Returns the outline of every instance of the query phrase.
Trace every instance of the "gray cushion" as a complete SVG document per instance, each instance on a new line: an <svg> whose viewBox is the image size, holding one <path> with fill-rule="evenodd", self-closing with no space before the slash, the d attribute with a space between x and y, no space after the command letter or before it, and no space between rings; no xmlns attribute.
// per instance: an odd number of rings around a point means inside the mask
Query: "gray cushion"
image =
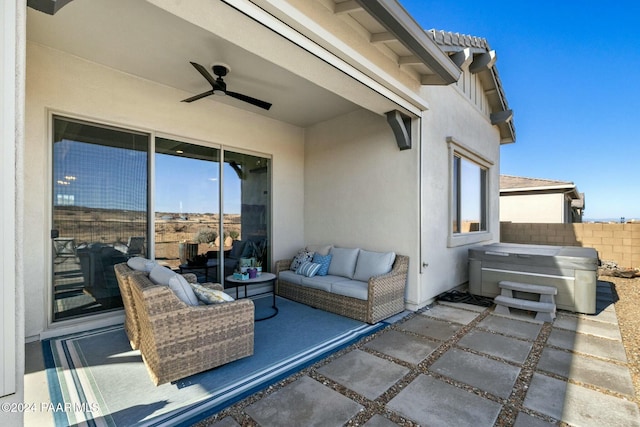
<svg viewBox="0 0 640 427"><path fill-rule="evenodd" d="M127 265L132 269L138 271L143 271L149 273L157 263L155 261L142 257L132 257L127 260Z"/></svg>
<svg viewBox="0 0 640 427"><path fill-rule="evenodd" d="M344 281L334 282L331 286L331 292L335 294L346 296L366 301L368 298L368 283L360 281L352 280L346 280Z"/></svg>
<svg viewBox="0 0 640 427"><path fill-rule="evenodd" d="M164 285L169 286L169 281L176 273L170 269L160 265L156 264L152 269L149 275L150 280L154 283L160 285Z"/></svg>
<svg viewBox="0 0 640 427"><path fill-rule="evenodd" d="M390 272L396 256L394 252L373 252L362 250L360 250L357 261L353 280L367 281L372 277L382 275Z"/></svg>
<svg viewBox="0 0 640 427"><path fill-rule="evenodd" d="M296 272L291 270L283 270L285 271L280 271L278 276L281 280L298 285L300 285L302 281L303 276L296 274Z"/></svg>
<svg viewBox="0 0 640 427"><path fill-rule="evenodd" d="M194 306L198 305L199 301L192 288L185 278L178 274L174 273L173 277L170 278L168 284L171 290L175 293L178 298L187 304Z"/></svg>
<svg viewBox="0 0 640 427"><path fill-rule="evenodd" d="M331 292L332 281L336 280L336 277L328 276L316 276L308 278L301 275L303 277L302 282L302 286L308 287L310 288L322 290L327 292Z"/></svg>
<svg viewBox="0 0 640 427"><path fill-rule="evenodd" d="M328 273L331 275L342 276L350 279L354 277L354 274L356 265L356 261L358 257L359 249L341 248L333 247L330 251L332 258Z"/></svg>

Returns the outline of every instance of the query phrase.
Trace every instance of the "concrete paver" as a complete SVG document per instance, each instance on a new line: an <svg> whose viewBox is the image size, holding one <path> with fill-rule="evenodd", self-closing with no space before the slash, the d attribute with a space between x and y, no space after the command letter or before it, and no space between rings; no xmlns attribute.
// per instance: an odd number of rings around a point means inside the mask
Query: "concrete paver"
<svg viewBox="0 0 640 427"><path fill-rule="evenodd" d="M440 374L488 392L492 394L507 399L511 393L520 370L518 367L461 350L455 348L448 351L442 356L431 366L431 370Z"/></svg>
<svg viewBox="0 0 640 427"><path fill-rule="evenodd" d="M606 359L623 362L627 361L625 349L621 341L607 339L591 335L560 329L554 328L551 333L546 344L561 348Z"/></svg>
<svg viewBox="0 0 640 427"><path fill-rule="evenodd" d="M386 333L379 336L365 345L365 347L393 357L415 365L419 364L433 352L442 343L429 340L425 338L407 334L399 331L390 330Z"/></svg>
<svg viewBox="0 0 640 427"><path fill-rule="evenodd" d="M521 411L517 416L513 427L545 427L556 426L556 423L549 422L532 416Z"/></svg>
<svg viewBox="0 0 640 427"><path fill-rule="evenodd" d="M488 332L482 330L474 329L468 333L458 342L458 346L464 347L509 361L521 364L525 362L533 346L532 342L520 340L515 338Z"/></svg>
<svg viewBox="0 0 640 427"><path fill-rule="evenodd" d="M542 327L542 325L538 323L529 322L501 316L490 315L481 321L477 326L484 329L514 337L532 341L536 339Z"/></svg>
<svg viewBox="0 0 640 427"><path fill-rule="evenodd" d="M537 365L537 369L565 377L574 380L631 396L635 395L632 380L627 366L609 362L561 350L550 348L545 348Z"/></svg>
<svg viewBox="0 0 640 427"><path fill-rule="evenodd" d="M525 407L560 420L571 425L586 426L640 426L640 413L637 405L627 400L605 394L567 382L536 373L533 378L524 402Z"/></svg>
<svg viewBox="0 0 640 427"><path fill-rule="evenodd" d="M598 337L621 341L621 336L619 328L615 325L607 322L603 322L584 318L560 314L555 321L553 327L593 335Z"/></svg>
<svg viewBox="0 0 640 427"><path fill-rule="evenodd" d="M501 405L427 375L420 375L387 404L388 408L422 425L437 427L464 426L493 426L501 409Z"/></svg>
<svg viewBox="0 0 640 427"><path fill-rule="evenodd" d="M476 318L478 314L477 312L464 310L444 305L435 305L435 306L421 313L426 316L432 317L451 322L467 325Z"/></svg>
<svg viewBox="0 0 640 427"><path fill-rule="evenodd" d="M404 323L399 325L399 329L412 332L424 336L443 341L450 338L460 329L462 325L456 324L434 319L427 316L418 315Z"/></svg>
<svg viewBox="0 0 640 427"><path fill-rule="evenodd" d="M409 369L380 358L360 350L354 350L329 363L318 370L319 373L354 391L371 400L375 399L408 373Z"/></svg>
<svg viewBox="0 0 640 427"><path fill-rule="evenodd" d="M245 411L261 426L316 426L343 425L360 411L363 407L354 401L308 377L303 376L292 383L247 407Z"/></svg>

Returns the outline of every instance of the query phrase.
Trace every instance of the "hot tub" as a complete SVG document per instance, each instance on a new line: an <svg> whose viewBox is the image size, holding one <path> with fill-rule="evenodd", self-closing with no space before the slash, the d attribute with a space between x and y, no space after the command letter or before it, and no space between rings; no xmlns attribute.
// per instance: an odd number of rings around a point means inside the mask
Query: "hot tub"
<svg viewBox="0 0 640 427"><path fill-rule="evenodd" d="M555 299L557 308L574 312L593 314L596 310L596 293L598 258L596 249L570 246L555 246L496 243L469 248L469 293L476 295L494 297L501 293L497 283L504 280L557 287L558 292ZM522 299L527 295L520 295Z"/></svg>

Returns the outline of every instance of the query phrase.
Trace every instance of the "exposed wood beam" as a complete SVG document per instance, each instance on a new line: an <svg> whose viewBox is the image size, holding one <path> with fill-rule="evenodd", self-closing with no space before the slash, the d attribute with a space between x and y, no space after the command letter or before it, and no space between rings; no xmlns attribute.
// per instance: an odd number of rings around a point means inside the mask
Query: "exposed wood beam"
<svg viewBox="0 0 640 427"><path fill-rule="evenodd" d="M469 71L474 74L486 70L490 69L496 62L497 58L495 50L492 50L479 55L476 55L473 60L473 61L469 67Z"/></svg>
<svg viewBox="0 0 640 427"><path fill-rule="evenodd" d="M462 69L468 66L473 60L473 56L470 48L466 48L457 52L450 56L452 60L458 67Z"/></svg>
<svg viewBox="0 0 640 427"><path fill-rule="evenodd" d="M339 15L342 14L346 14L358 11L364 10L362 6L361 6L354 0L350 0L342 3L336 4L334 11L334 13Z"/></svg>
<svg viewBox="0 0 640 427"><path fill-rule="evenodd" d="M513 118L513 111L511 110L505 110L497 112L490 114L490 118L492 125L498 125L496 124L506 123L512 120Z"/></svg>
<svg viewBox="0 0 640 427"><path fill-rule="evenodd" d="M370 42L374 44L388 42L392 41L396 41L397 39L394 35L389 32L383 32L379 33L376 33L372 34L370 38Z"/></svg>

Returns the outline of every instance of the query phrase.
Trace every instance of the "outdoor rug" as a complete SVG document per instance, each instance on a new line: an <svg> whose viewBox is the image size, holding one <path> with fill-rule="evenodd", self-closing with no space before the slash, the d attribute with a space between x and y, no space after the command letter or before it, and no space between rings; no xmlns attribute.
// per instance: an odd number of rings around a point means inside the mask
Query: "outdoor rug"
<svg viewBox="0 0 640 427"><path fill-rule="evenodd" d="M277 297L279 313L273 318L255 323L254 355L172 383L154 386L142 361L139 351L132 350L122 326L109 327L42 341L51 401L54 407L65 409L53 411L56 425L143 426L190 425L270 385L384 327L385 323L370 325ZM272 297L255 299L257 317L269 313Z"/></svg>

